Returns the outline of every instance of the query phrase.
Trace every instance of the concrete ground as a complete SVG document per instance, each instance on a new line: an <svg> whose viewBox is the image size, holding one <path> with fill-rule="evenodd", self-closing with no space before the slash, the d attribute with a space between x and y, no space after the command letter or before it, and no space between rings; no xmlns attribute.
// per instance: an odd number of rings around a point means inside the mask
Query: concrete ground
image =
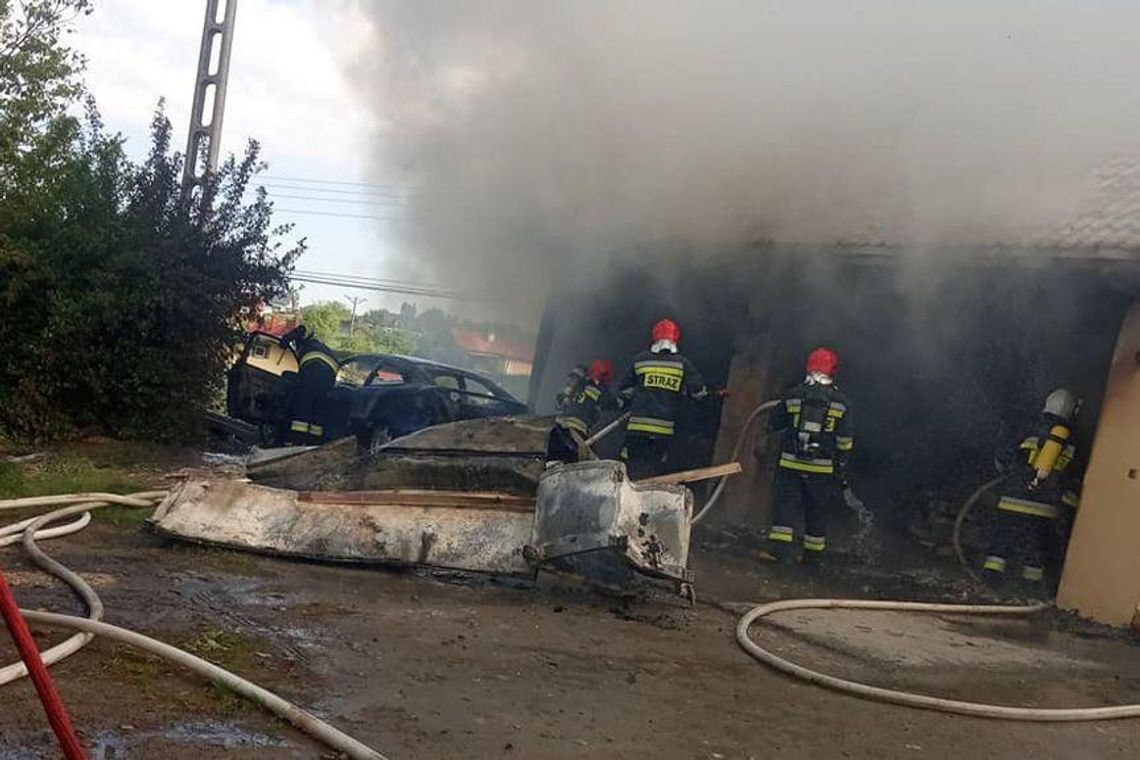
<svg viewBox="0 0 1140 760"><path fill-rule="evenodd" d="M708 603L693 608L665 593L627 604L547 579L537 585L446 575L326 566L172 544L134 527L97 524L80 534L44 544L51 554L93 580L107 607L107 619L184 646L292 699L392 758L944 758L1128 758L1140 752L1140 720L1060 725L1033 725L956 717L867 702L792 680L749 659L733 641L734 616ZM892 613L791 612L755 629L755 639L808 665L880 684L958 698L1037 706L1100 705L1140 701L1140 658L1133 640L1057 617L1001 622ZM95 758L332 757L323 747L243 701L157 659L98 641L52 670L76 723ZM698 589L704 600L756 600L807 595L957 597L967 593L960 584L926 581L937 574L843 567L811 575L744 557L697 553ZM0 760L57 756L37 699L27 681L0 688ZM80 613L68 590L31 569L16 546L0 553L23 605ZM63 638L63 631L38 630L42 646ZM7 640L0 642L0 660L15 659Z"/></svg>

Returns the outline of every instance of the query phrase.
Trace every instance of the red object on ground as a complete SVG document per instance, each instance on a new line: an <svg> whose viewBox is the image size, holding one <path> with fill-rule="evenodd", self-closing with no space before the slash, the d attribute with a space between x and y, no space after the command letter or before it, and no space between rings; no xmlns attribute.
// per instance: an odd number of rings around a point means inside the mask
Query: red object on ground
<svg viewBox="0 0 1140 760"><path fill-rule="evenodd" d="M19 610L11 589L2 571L0 571L0 612L24 662L66 760L86 760L86 755L72 725L25 621Z"/></svg>

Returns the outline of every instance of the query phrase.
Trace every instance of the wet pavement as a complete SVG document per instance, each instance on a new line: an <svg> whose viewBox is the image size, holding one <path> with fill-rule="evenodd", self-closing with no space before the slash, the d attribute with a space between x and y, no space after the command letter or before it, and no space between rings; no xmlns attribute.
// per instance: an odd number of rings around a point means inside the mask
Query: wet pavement
<svg viewBox="0 0 1140 760"><path fill-rule="evenodd" d="M734 617L710 604L691 606L660 587L633 601L603 596L563 579L545 575L535 584L450 573L400 572L279 560L167 543L146 533L96 524L86 532L45 545L53 555L83 574L99 573L108 621L133 627L194 651L284 695L394 758L544 757L664 758L833 757L867 758L962 757L1012 758L1127 757L1140 748L1140 721L1042 726L969 719L870 703L790 680L748 659L733 641ZM758 640L809 665L850 677L947 696L1029 705L1106 704L1140 700L1140 656L1130 637L1054 615L997 623L954 617L802 612L785 615L754 631ZM263 712L171 665L100 640L52 670L93 758L306 758L326 756L324 748ZM821 595L969 600L978 592L946 559L909 567L897 559L868 566L841 554L822 568L783 567L760 561L744 549L695 552L699 597L712 603ZM0 715L0 760L54 757L51 737L31 687L23 683L5 687ZM16 591L24 605L78 613L80 607L58 583L46 585L12 548L1 559L22 572ZM41 646L64 635L40 629ZM0 654L8 662L15 654L4 640Z"/></svg>

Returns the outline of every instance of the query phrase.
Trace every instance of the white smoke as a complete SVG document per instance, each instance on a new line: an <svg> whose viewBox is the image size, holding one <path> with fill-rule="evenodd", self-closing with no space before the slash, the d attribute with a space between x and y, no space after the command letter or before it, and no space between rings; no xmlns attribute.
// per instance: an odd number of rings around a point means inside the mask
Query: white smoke
<svg viewBox="0 0 1140 760"><path fill-rule="evenodd" d="M704 244L768 239L807 242L1014 242L1034 237L1080 213L1086 179L1101 162L1133 146L1140 129L1139 46L1140 2L1067 3L1008 0L817 0L797 3L756 0L431 0L350 0L366 22L371 41L351 68L354 80L384 126L376 136L375 174L407 185L414 211L403 231L408 252L423 275L535 303L567 257L585 257L594 266L656 241Z"/></svg>

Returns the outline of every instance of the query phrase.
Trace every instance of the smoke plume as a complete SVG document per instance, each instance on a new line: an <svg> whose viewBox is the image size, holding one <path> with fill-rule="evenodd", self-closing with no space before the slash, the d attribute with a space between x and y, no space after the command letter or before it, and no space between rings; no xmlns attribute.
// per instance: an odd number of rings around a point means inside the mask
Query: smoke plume
<svg viewBox="0 0 1140 760"><path fill-rule="evenodd" d="M381 123L371 160L377 177L406 186L414 209L402 230L411 265L422 275L535 303L571 257L597 267L657 242L703 245L756 240L939 243L1047 241L1050 231L1083 212L1096 166L1133 147L1139 126L1140 4L1121 0L1081 3L963 0L819 0L799 3L756 0L497 0L467 1L354 0L370 39L351 74Z"/></svg>

